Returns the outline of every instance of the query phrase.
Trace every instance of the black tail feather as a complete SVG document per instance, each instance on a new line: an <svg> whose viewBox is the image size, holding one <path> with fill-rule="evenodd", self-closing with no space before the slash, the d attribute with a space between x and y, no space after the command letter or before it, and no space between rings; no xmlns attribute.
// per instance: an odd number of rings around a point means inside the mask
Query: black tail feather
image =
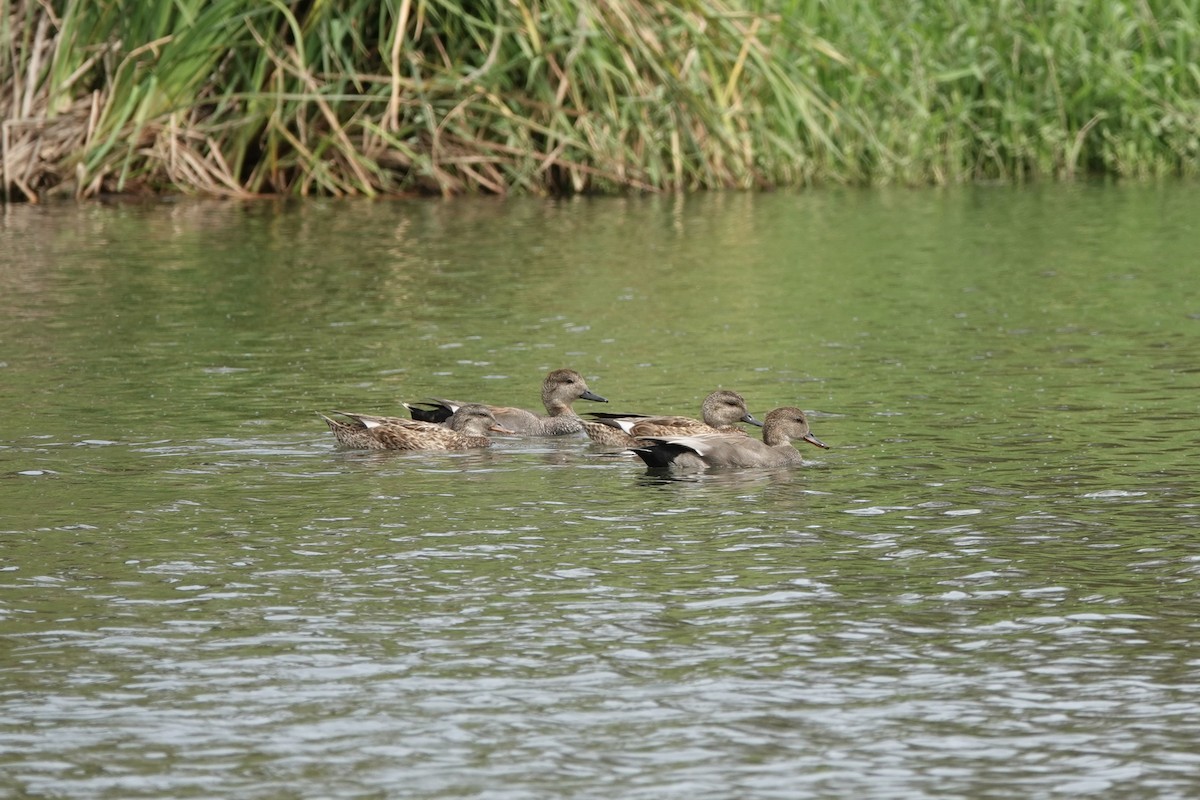
<svg viewBox="0 0 1200 800"><path fill-rule="evenodd" d="M693 452L690 448L680 445L665 441L653 440L647 446L631 448L631 451L644 461L649 468L669 468L679 455Z"/></svg>
<svg viewBox="0 0 1200 800"><path fill-rule="evenodd" d="M418 404L405 404L410 412L412 419L420 421L430 422L438 424L445 422L453 413L450 409L440 404L426 403Z"/></svg>

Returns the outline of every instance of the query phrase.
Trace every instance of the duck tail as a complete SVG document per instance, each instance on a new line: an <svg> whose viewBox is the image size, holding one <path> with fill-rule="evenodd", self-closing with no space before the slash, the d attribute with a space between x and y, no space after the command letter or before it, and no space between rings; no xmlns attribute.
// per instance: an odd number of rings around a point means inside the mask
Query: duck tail
<svg viewBox="0 0 1200 800"><path fill-rule="evenodd" d="M439 424L443 423L452 415L453 411L445 405L437 402L430 401L421 403L401 403L410 413L412 419Z"/></svg>
<svg viewBox="0 0 1200 800"><path fill-rule="evenodd" d="M636 455L650 468L669 468L677 452L660 444L656 443L648 446L629 448Z"/></svg>

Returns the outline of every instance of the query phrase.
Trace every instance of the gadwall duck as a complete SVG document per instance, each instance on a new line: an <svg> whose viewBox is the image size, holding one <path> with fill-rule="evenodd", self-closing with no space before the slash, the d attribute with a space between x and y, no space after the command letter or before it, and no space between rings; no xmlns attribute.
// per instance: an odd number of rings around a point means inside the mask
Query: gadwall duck
<svg viewBox="0 0 1200 800"><path fill-rule="evenodd" d="M639 437L660 436L687 436L699 434L724 433L747 435L736 423L743 422L760 427L764 424L748 412L744 399L739 393L729 390L718 390L709 394L701 404L702 420L681 416L656 416L636 414L588 413L593 420L583 422L583 430L592 440L600 444L626 448L639 446Z"/></svg>
<svg viewBox="0 0 1200 800"><path fill-rule="evenodd" d="M485 404L497 422L514 433L533 436L554 436L578 433L582 430L582 422L571 407L575 401L580 399L598 402L608 402L605 398L591 391L588 387L582 375L572 369L557 369L549 373L543 381L541 394L548 416L542 416L523 409ZM414 419L438 423L443 421L465 403L441 399L431 399L422 403L404 404Z"/></svg>
<svg viewBox="0 0 1200 800"><path fill-rule="evenodd" d="M401 418L376 416L337 411L331 412L348 418L350 422L342 422L321 414L339 444L347 448L381 450L458 450L488 447L492 444L487 432L513 433L499 424L487 407L477 404L468 404L460 407L442 424Z"/></svg>
<svg viewBox="0 0 1200 800"><path fill-rule="evenodd" d="M632 449L649 467L686 471L699 470L711 467L757 468L796 465L803 461L801 454L792 445L792 439L803 440L823 449L828 447L811 433L808 421L803 411L794 407L781 407L768 413L763 424L763 441L745 435L727 434L704 434L689 436L644 437L638 447Z"/></svg>

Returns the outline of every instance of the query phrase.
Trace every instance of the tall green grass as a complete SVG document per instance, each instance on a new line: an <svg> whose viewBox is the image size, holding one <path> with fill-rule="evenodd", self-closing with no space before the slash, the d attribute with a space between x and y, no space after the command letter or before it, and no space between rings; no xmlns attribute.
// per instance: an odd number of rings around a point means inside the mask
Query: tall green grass
<svg viewBox="0 0 1200 800"><path fill-rule="evenodd" d="M186 191L235 194L366 195L409 191L554 193L788 186L825 182L915 184L1096 174L1138 177L1197 173L1200 149L1200 0L1014 0L881 3L865 0L404 0L0 0L0 113L6 194L33 199L47 192Z"/></svg>

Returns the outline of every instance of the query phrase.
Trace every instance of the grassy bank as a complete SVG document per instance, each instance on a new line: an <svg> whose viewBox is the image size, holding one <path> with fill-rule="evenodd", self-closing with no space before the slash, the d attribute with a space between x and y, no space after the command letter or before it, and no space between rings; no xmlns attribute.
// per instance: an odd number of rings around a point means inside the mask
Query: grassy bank
<svg viewBox="0 0 1200 800"><path fill-rule="evenodd" d="M1140 177L1197 173L1200 159L1200 0L884 3L861 0L504 0L475 4L459 0L0 0L0 112L6 196L27 200L50 193L183 190L201 193L367 195L398 192L564 192L784 186L826 182L918 184L1088 174Z"/></svg>

